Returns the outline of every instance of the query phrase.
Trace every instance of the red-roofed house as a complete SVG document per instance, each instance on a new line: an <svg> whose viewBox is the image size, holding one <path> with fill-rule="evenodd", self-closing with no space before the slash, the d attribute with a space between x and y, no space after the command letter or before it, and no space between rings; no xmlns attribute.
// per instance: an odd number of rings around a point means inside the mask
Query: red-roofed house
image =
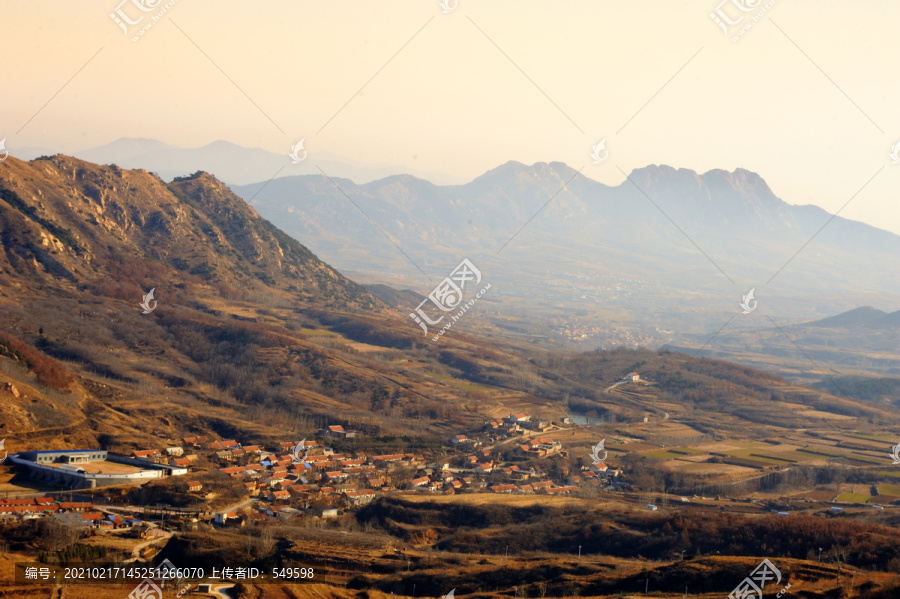
<svg viewBox="0 0 900 599"><path fill-rule="evenodd" d="M493 471L493 460L489 461L480 463L475 467L475 473L489 473Z"/></svg>
<svg viewBox="0 0 900 599"><path fill-rule="evenodd" d="M342 425L331 425L333 426L328 426L320 431L319 430L319 434L324 435L341 438L352 438L356 436L356 431L349 430L345 430Z"/></svg>
<svg viewBox="0 0 900 599"><path fill-rule="evenodd" d="M129 457L138 458L142 458L149 459L156 456L160 455L160 451L153 449L149 450L137 450L131 453Z"/></svg>
<svg viewBox="0 0 900 599"><path fill-rule="evenodd" d="M290 493L286 490L276 490L269 493L268 500L273 502L276 501L286 501L290 499Z"/></svg>

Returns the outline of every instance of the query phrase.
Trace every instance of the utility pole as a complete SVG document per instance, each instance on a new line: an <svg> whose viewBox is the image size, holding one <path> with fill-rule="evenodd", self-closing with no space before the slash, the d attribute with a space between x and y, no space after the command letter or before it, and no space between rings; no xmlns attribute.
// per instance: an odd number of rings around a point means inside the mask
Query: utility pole
<svg viewBox="0 0 900 599"><path fill-rule="evenodd" d="M582 546L580 544L578 547L578 559L580 562L581 558L581 550Z"/></svg>
<svg viewBox="0 0 900 599"><path fill-rule="evenodd" d="M648 593L649 579L649 575L648 577L645 584L645 595L649 594Z"/></svg>

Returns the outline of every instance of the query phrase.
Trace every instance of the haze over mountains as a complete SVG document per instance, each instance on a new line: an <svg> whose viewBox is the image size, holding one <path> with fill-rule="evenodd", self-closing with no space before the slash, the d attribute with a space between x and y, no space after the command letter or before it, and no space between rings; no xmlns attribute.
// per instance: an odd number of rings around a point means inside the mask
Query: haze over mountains
<svg viewBox="0 0 900 599"><path fill-rule="evenodd" d="M74 152L75 157L98 164L115 164L123 168L142 169L156 173L166 181L198 171L208 172L227 184L246 184L268 180L276 175L305 174L319 174L316 164L331 176L347 177L360 182L369 181L404 172L402 167L388 165L364 164L339 156L317 152L315 164L311 160L300 164L292 164L288 157L288 147L282 155L258 148L243 147L227 141L219 140L197 148L182 148L155 139L139 138L121 138L105 145ZM41 148L17 148L12 153L17 157L28 160L44 155L51 155L57 152ZM443 173L431 173L428 177L444 181L454 179ZM315 152L307 142L305 148Z"/></svg>
<svg viewBox="0 0 900 599"><path fill-rule="evenodd" d="M821 384L832 392L852 395L849 384L835 381L844 377L857 377L875 374L896 377L900 374L900 350L897 343L897 337L900 330L900 310L890 313L866 306L824 319L777 328L772 326L758 330L742 331L725 331L714 338L709 344L706 354L740 362L811 383L825 376Z"/></svg>
<svg viewBox="0 0 900 599"><path fill-rule="evenodd" d="M323 176L284 177L267 183L233 187L261 213L307 244L324 259L346 271L380 275L383 282L395 277L423 292L430 284L365 216L369 217L433 278L443 277L463 256L474 260L497 284L498 294L550 301L571 309L613 308L644 324L700 333L739 311L741 296L754 287L761 311L777 319L813 320L866 304L887 305L896 299L900 237L864 224L833 216L816 206L793 206L778 198L759 175L745 170L697 172L654 165L634 170L623 184L612 187L591 180L589 168L580 174L563 163L539 163L529 166L511 161L464 185L440 186L409 176L396 176L361 185L342 179L334 184ZM771 326L758 320L752 326Z"/></svg>

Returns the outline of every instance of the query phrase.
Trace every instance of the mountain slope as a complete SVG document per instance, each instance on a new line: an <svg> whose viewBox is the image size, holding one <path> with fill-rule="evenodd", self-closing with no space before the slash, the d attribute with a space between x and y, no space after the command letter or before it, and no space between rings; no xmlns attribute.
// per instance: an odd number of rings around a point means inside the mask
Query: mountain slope
<svg viewBox="0 0 900 599"><path fill-rule="evenodd" d="M708 342L704 354L745 364L811 382L818 381L817 386L835 393L868 399L870 391L865 390L850 392L851 388L861 387L858 383L869 375L900 375L900 352L896 344L897 333L900 328L900 311L889 313L869 306L865 306L820 320L795 324L781 324L778 329L769 325L757 330L742 331L726 330ZM883 383L876 381L870 383L878 390Z"/></svg>
<svg viewBox="0 0 900 599"><path fill-rule="evenodd" d="M28 282L91 284L97 288L121 287L112 295L121 296L125 282L135 285L131 297L139 299L138 290L156 287L162 292L188 280L213 287L226 294L260 292L270 286L294 293L298 300L325 300L335 305L373 307L377 301L366 291L315 257L308 249L267 222L219 181L202 172L168 184L144 171L126 171L115 166L103 167L60 155L27 163L10 158L0 170L0 228L4 261L12 267L3 274L14 278L27 274Z"/></svg>
<svg viewBox="0 0 900 599"><path fill-rule="evenodd" d="M805 324L810 327L835 328L841 328L848 331L873 328L897 328L900 324L900 311L889 313L869 306L865 306L828 318Z"/></svg>

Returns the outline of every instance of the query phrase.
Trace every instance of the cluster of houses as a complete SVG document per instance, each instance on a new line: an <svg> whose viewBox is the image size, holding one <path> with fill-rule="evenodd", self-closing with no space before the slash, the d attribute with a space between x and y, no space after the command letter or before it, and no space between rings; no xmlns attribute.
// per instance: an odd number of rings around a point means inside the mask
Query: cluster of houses
<svg viewBox="0 0 900 599"><path fill-rule="evenodd" d="M563 447L561 442L548 436L533 436L518 443L500 440L517 435L525 436L526 432L543 433L551 429L553 425L541 420L533 420L528 413L516 413L502 419L491 421L482 432L475 433L471 436L464 434L457 435L450 439L451 447L466 454L459 472L472 473L491 482L478 482L472 476L452 475L448 464L439 472L418 473L413 483L417 488L452 494L463 489L480 490L496 493L513 493L568 494L578 490L581 484L603 484L604 488L609 488L609 482L621 472L610 470L604 462L583 468L581 472L569 472L567 467L561 467L564 479L558 483L551 480L542 472L531 467L526 468L515 463L557 456L567 458L570 454ZM505 460L500 448L512 453ZM481 448L485 442L491 443L494 449ZM497 445L499 440L503 445Z"/></svg>
<svg viewBox="0 0 900 599"><path fill-rule="evenodd" d="M257 452L259 461L221 468L220 472L238 480L251 496L266 500L274 504L295 505L304 507L340 504L347 506L363 505L373 500L377 492L394 490L403 477L395 475L400 471L407 472L424 465L424 461L414 454L407 453L369 456L358 452L352 455L339 454L315 441L305 441L303 456L295 455L296 442L282 442L279 446L280 453Z"/></svg>
<svg viewBox="0 0 900 599"><path fill-rule="evenodd" d="M78 524L95 528L105 527L114 528L129 527L140 521L133 518L123 518L94 511L91 502L67 501L58 500L51 497L39 497L22 499L8 499L0 500L0 518L16 518L20 520L26 520L49 516L54 516L71 524Z"/></svg>
<svg viewBox="0 0 900 599"><path fill-rule="evenodd" d="M444 469L438 470L426 469L417 473L417 477L412 482L413 488L419 491L437 492L450 495L463 491L501 493L539 493L551 495L560 494L567 494L578 490L577 486L559 486L534 469L524 469L516 465L496 470L494 478L502 482L488 483L473 476L456 473L449 469L449 465L445 465ZM514 480L522 484L502 481ZM535 482L525 482L533 479Z"/></svg>

